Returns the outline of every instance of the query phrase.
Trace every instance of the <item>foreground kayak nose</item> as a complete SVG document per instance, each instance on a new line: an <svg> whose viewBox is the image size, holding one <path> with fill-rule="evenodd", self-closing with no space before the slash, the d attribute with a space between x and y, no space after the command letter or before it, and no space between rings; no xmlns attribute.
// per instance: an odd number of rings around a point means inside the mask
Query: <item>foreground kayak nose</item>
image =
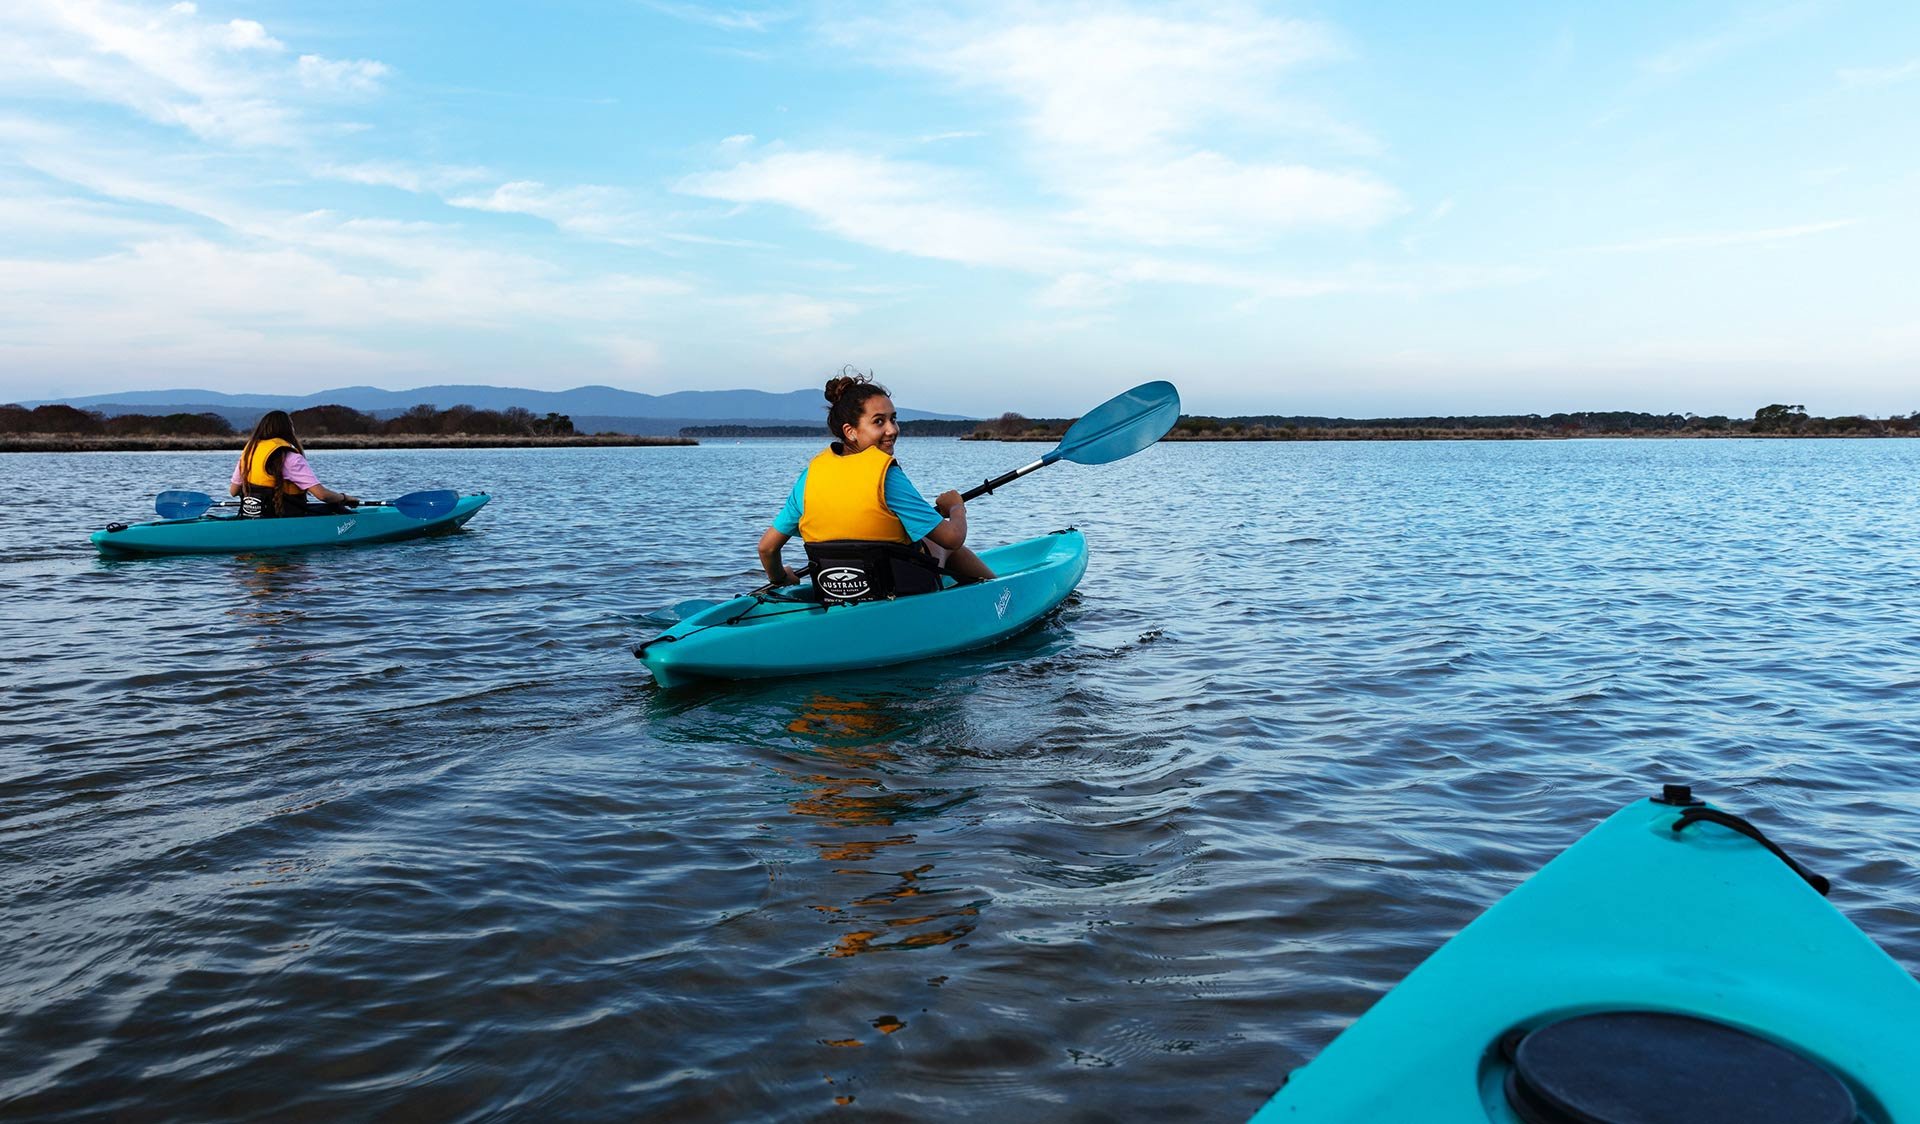
<svg viewBox="0 0 1920 1124"><path fill-rule="evenodd" d="M1259 1124L1287 1121L1344 1122L1422 1121L1434 1124L1835 1124L1920 1120L1920 984L1823 898L1825 880L1804 870L1751 823L1697 802L1685 786L1669 786L1661 796L1630 805L1611 816L1447 942L1285 1084L1253 1118Z"/></svg>

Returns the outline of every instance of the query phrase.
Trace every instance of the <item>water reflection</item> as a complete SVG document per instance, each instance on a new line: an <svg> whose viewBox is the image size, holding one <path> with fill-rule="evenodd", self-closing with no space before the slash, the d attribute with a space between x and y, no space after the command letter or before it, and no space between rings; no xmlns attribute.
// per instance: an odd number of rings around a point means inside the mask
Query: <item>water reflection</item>
<svg viewBox="0 0 1920 1124"><path fill-rule="evenodd" d="M306 615L306 598L320 596L320 583L309 563L299 554L243 554L235 557L228 568L240 596L228 609L228 614L256 624L279 624L299 619ZM273 636L256 632L252 634L258 642L273 643Z"/></svg>
<svg viewBox="0 0 1920 1124"><path fill-rule="evenodd" d="M808 740L806 767L777 769L804 789L789 805L796 814L819 822L823 833L806 841L836 877L833 884L856 894L849 901L812 903L811 907L842 929L826 955L838 958L876 952L931 948L961 940L974 929L985 899L960 899L963 890L950 867L954 851L940 852L950 868L940 873L919 842L919 831L899 828L932 820L974 798L973 790L930 787L895 788L888 775L907 773L914 764L885 739L910 726L909 715L878 700L850 699L815 693L786 729Z"/></svg>

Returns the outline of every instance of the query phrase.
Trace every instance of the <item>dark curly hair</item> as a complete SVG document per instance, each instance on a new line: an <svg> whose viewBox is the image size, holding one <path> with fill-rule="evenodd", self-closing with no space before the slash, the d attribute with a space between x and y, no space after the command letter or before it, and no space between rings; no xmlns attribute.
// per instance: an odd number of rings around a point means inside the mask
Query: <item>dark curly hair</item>
<svg viewBox="0 0 1920 1124"><path fill-rule="evenodd" d="M883 386L874 381L869 374L863 374L850 367L843 367L840 374L828 380L823 394L830 405L827 422L830 434L835 441L845 440L844 426L857 426L866 402L877 396L890 396L890 392Z"/></svg>

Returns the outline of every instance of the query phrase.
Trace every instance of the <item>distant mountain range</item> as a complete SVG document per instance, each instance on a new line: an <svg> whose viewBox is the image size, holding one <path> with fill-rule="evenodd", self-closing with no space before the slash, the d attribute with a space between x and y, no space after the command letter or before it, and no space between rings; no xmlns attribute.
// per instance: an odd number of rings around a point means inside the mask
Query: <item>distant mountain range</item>
<svg viewBox="0 0 1920 1124"><path fill-rule="evenodd" d="M241 429L250 428L263 411L276 408L291 411L317 405L342 405L381 417L392 417L419 403L443 409L457 405L496 410L519 406L543 415L549 412L569 415L578 431L672 435L682 427L707 425L766 426L818 423L824 428L826 403L818 388L781 393L756 390L684 391L655 395L603 386L586 386L560 391L477 385L437 385L397 391L365 386L345 387L305 395L231 394L199 389L136 391L26 402L25 406L61 403L114 416L124 414L215 413ZM901 419L958 420L960 416L901 408Z"/></svg>

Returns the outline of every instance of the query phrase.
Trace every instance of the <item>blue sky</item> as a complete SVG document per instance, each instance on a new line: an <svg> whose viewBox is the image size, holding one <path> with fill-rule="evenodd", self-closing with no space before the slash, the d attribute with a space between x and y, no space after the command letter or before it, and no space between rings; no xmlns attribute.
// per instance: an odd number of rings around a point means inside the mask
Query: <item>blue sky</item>
<svg viewBox="0 0 1920 1124"><path fill-rule="evenodd" d="M1920 5L1907 2L1520 4L790 4L732 7L673 2L420 5L37 0L0 7L0 400L184 385L231 391L469 382L559 388L597 382L638 390L806 387L847 362L875 370L905 404L959 413L1075 413L1131 382L1170 377L1193 412L1367 415L1618 409L1744 414L1772 400L1827 413L1920 411Z"/></svg>

